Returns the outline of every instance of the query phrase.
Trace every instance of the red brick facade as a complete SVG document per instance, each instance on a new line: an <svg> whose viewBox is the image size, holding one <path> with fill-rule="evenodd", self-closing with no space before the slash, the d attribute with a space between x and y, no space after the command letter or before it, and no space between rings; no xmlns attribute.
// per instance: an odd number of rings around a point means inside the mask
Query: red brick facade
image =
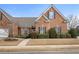
<svg viewBox="0 0 79 59"><path fill-rule="evenodd" d="M9 20L4 14L0 12L1 14L0 25L0 29L8 29L9 33L9 36L13 36L13 37L18 35L18 26L14 23Z"/></svg>
<svg viewBox="0 0 79 59"><path fill-rule="evenodd" d="M59 26L61 27L61 32L67 32L67 24L64 17L58 12L59 11L52 7L47 10L41 16L36 19L35 19L36 21L34 22L34 24L33 24L35 28L35 31L37 31L38 32L39 31L39 27L45 27L46 31L48 31L50 28L53 28ZM17 36L21 34L21 30L23 27L22 28L20 27L16 23L9 20L2 12L2 16L1 16L2 18L0 19L0 28L7 28L9 30L9 36L13 36L14 37ZM54 12L55 14L54 14L54 18L51 19L51 20L48 18L49 17L49 12ZM26 29L27 27L25 27ZM30 31L30 30L28 29ZM1 15L1 14L0 15Z"/></svg>
<svg viewBox="0 0 79 59"><path fill-rule="evenodd" d="M47 31L51 28L53 28L57 26L60 26L61 28L61 32L67 32L67 23L66 23L64 18L53 8L49 8L45 13L42 13L46 16L49 16L49 12L53 12L57 13L53 16L55 16L55 18L48 21L46 20L44 16L42 16L38 19L36 23L35 22L36 31L38 31L38 28L44 26L42 27L46 27L46 31Z"/></svg>

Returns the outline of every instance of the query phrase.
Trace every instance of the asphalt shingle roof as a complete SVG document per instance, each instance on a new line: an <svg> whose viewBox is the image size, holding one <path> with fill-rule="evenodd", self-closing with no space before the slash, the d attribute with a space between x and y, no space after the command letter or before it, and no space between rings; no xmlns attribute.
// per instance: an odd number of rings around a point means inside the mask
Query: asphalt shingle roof
<svg viewBox="0 0 79 59"><path fill-rule="evenodd" d="M34 23L37 18L38 17L14 17L14 22L20 27L31 27Z"/></svg>
<svg viewBox="0 0 79 59"><path fill-rule="evenodd" d="M15 23L20 27L31 27L34 23L34 21L38 18L36 17L13 17L7 13L2 9L0 7L0 12L1 12L8 18L10 22L14 22Z"/></svg>
<svg viewBox="0 0 79 59"><path fill-rule="evenodd" d="M41 17L36 18L38 17L13 17L4 11L5 10L0 9L0 13L1 12L12 22L16 23L16 25L18 25L20 27L31 27L34 23L34 22L40 18ZM53 6L56 10L57 11L58 11L63 18L66 19L57 9ZM49 19L47 18L43 15L47 20Z"/></svg>
<svg viewBox="0 0 79 59"><path fill-rule="evenodd" d="M7 13L2 9L0 7L0 12L2 12L11 22L13 18L13 17Z"/></svg>

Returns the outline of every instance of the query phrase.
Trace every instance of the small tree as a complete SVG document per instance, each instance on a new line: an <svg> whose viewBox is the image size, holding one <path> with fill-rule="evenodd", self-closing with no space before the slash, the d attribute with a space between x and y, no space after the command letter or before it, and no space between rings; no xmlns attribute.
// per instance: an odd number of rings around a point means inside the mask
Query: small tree
<svg viewBox="0 0 79 59"><path fill-rule="evenodd" d="M68 33L72 35L71 36L72 38L76 38L77 34L77 30L72 28L67 32L70 32Z"/></svg>
<svg viewBox="0 0 79 59"><path fill-rule="evenodd" d="M75 16L71 15L67 17L67 20L69 29L74 28L75 28L78 23L79 25L79 20L77 16Z"/></svg>
<svg viewBox="0 0 79 59"><path fill-rule="evenodd" d="M51 28L48 32L49 34L49 38L56 38L57 36L57 34L55 28Z"/></svg>
<svg viewBox="0 0 79 59"><path fill-rule="evenodd" d="M77 36L79 36L79 29L75 29L77 30Z"/></svg>
<svg viewBox="0 0 79 59"><path fill-rule="evenodd" d="M29 35L30 38L34 39L38 37L38 33L36 32L31 32Z"/></svg>

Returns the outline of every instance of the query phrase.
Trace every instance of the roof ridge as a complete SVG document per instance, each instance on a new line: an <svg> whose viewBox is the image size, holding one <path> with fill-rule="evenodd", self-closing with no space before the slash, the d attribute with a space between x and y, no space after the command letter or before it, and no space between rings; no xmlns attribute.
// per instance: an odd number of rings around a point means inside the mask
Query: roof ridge
<svg viewBox="0 0 79 59"><path fill-rule="evenodd" d="M54 4L53 7L64 19L66 22L66 18L55 6Z"/></svg>
<svg viewBox="0 0 79 59"><path fill-rule="evenodd" d="M66 22L66 17L56 8L54 4L50 4L52 5L48 5L50 6L43 12L42 13L35 21L36 21L44 14L51 8L54 8L64 19Z"/></svg>
<svg viewBox="0 0 79 59"><path fill-rule="evenodd" d="M8 19L11 23L12 21L11 22L12 16L10 15L1 8L0 7L0 12L4 14Z"/></svg>
<svg viewBox="0 0 79 59"><path fill-rule="evenodd" d="M0 7L0 11L3 13L8 15L12 17L11 15L6 12L1 8Z"/></svg>

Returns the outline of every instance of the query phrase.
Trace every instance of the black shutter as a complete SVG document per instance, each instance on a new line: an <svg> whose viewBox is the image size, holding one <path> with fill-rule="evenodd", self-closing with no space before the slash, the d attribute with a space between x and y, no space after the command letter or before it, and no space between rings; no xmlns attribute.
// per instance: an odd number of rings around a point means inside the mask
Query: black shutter
<svg viewBox="0 0 79 59"><path fill-rule="evenodd" d="M38 27L39 32L40 34L40 27Z"/></svg>

